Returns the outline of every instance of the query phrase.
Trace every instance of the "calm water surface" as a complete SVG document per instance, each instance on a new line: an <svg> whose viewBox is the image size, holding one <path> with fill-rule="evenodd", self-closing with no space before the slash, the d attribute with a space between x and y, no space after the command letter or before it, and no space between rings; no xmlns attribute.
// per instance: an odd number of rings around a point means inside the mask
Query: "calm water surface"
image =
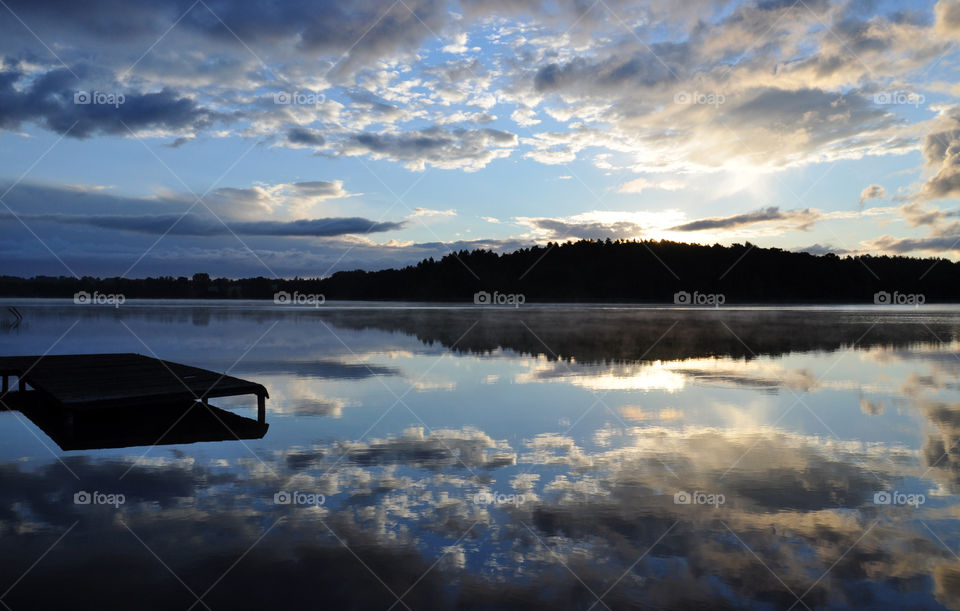
<svg viewBox="0 0 960 611"><path fill-rule="evenodd" d="M576 306L518 308L337 304L306 308L247 302L128 302L119 308L11 299L25 317L19 328L0 328L0 355L136 352L236 375L266 385L268 433L261 439L65 451L20 411L0 411L0 600L10 608L428 608L960 608L960 309L952 307L690 309ZM238 415L256 417L255 399L213 401ZM123 504L74 503L80 492L123 495Z"/></svg>

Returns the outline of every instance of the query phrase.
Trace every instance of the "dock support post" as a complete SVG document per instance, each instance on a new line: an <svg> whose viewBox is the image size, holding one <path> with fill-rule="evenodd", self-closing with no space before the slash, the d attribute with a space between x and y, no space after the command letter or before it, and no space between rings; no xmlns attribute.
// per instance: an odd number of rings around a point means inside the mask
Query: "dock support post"
<svg viewBox="0 0 960 611"><path fill-rule="evenodd" d="M7 375L3 375L2 378L2 390L0 390L3 394L7 393L9 389L9 376Z"/></svg>
<svg viewBox="0 0 960 611"><path fill-rule="evenodd" d="M21 393L26 391L26 383L23 377L18 377L18 389Z"/></svg>
<svg viewBox="0 0 960 611"><path fill-rule="evenodd" d="M258 413L257 415L259 423L265 423L265 396L262 394L257 395L258 401Z"/></svg>

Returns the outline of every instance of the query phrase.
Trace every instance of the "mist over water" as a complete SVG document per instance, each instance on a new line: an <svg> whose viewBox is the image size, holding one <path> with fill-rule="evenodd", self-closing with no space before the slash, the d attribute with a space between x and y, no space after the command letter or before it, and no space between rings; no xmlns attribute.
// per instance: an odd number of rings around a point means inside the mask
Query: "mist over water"
<svg viewBox="0 0 960 611"><path fill-rule="evenodd" d="M0 355L135 352L242 377L266 385L268 433L261 439L65 451L20 411L0 411L0 580L9 607L150 608L275 608L307 604L323 608L492 608L678 608L957 607L960 596L960 356L960 308L948 306L849 308L651 308L592 306L455 307L429 304L336 304L302 307L246 302L127 302L119 307L9 299L24 316L20 326L0 331ZM238 416L255 417L255 400L213 400Z"/></svg>

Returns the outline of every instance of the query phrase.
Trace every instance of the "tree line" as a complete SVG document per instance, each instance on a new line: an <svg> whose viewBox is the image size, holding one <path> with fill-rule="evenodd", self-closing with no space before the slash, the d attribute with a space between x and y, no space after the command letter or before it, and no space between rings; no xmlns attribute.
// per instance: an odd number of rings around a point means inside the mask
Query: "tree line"
<svg viewBox="0 0 960 611"><path fill-rule="evenodd" d="M819 255L758 247L751 244L707 245L648 240L606 240L574 241L533 246L502 254L483 249L453 252L439 259L430 258L400 269L342 271L325 278L213 278L202 272L189 277L111 278L38 276L30 278L0 276L0 297L70 297L79 291L123 294L127 298L212 299L273 299L278 292L324 295L326 299L355 300L472 301L476 292L523 295L526 301L619 301L672 303L677 293L722 295L725 303L872 303L876 293L922 295L924 302L960 301L960 263L941 258Z"/></svg>

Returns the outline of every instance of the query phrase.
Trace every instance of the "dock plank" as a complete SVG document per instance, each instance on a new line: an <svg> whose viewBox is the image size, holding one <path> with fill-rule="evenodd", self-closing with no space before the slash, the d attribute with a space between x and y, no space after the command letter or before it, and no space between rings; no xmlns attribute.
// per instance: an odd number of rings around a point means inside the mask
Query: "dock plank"
<svg viewBox="0 0 960 611"><path fill-rule="evenodd" d="M270 396L263 385L200 368L132 353L90 354L0 357L0 375L21 377L32 387L58 403L61 407L78 411L111 407L133 407L153 404L251 394L261 398Z"/></svg>

